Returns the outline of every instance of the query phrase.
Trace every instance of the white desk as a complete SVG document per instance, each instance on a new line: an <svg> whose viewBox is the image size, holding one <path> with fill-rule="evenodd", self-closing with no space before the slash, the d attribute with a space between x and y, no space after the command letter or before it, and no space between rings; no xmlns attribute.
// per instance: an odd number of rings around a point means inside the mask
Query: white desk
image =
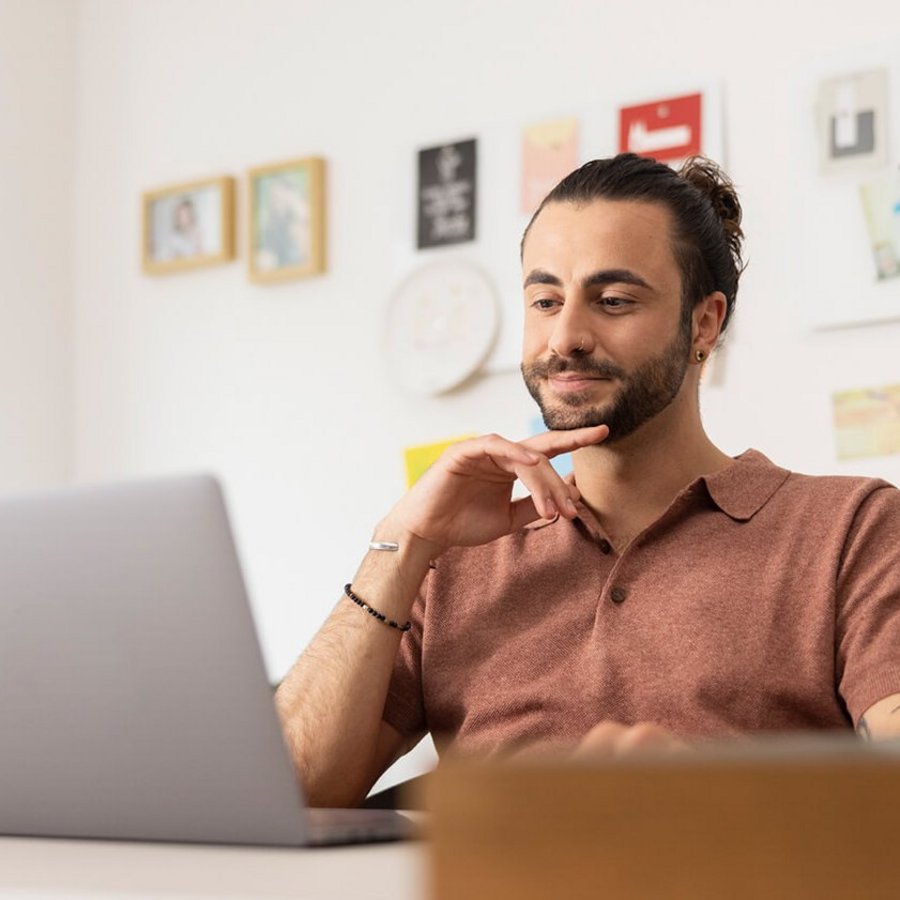
<svg viewBox="0 0 900 900"><path fill-rule="evenodd" d="M320 849L257 848L0 837L0 899L12 900L112 898L117 897L146 900L196 900L204 897L250 900L290 898L306 900L422 900L426 897L425 844L417 842Z"/></svg>

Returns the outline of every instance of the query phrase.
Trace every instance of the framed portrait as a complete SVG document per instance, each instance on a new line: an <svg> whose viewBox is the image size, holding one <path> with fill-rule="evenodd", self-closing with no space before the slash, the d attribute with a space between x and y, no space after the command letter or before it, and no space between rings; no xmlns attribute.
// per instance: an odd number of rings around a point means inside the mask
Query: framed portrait
<svg viewBox="0 0 900 900"><path fill-rule="evenodd" d="M326 268L325 225L325 160L317 157L310 157L250 169L248 175L248 217L249 223L248 246L248 273L252 281L264 283L281 281L323 273Z"/></svg>
<svg viewBox="0 0 900 900"><path fill-rule="evenodd" d="M143 269L146 274L166 274L224 262L234 258L234 179L226 176L182 184L145 192L142 201L143 222L142 251Z"/></svg>

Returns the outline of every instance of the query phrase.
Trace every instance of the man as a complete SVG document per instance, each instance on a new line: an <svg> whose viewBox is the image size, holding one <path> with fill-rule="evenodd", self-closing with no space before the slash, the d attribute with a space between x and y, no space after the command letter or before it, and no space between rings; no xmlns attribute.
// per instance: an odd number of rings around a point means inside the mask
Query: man
<svg viewBox="0 0 900 900"><path fill-rule="evenodd" d="M300 775L314 804L358 804L384 769L428 732L462 752L491 753L551 742L578 752L623 753L635 746L776 729L851 728L873 738L900 734L900 491L872 479L813 478L783 471L754 450L733 460L713 445L702 428L698 402L698 376L732 314L740 272L741 209L732 185L711 162L692 160L679 173L647 159L626 155L587 164L560 182L536 213L521 244L526 315L522 372L550 431L518 443L491 434L451 447L376 528L373 542L344 598L279 689L277 702ZM574 450L574 482L559 479L548 459ZM510 499L517 477L531 493L525 500Z"/></svg>

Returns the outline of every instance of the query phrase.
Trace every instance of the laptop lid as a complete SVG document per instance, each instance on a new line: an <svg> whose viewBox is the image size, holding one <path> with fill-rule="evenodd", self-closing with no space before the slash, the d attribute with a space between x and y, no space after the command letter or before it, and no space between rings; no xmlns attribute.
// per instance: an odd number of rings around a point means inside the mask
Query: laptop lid
<svg viewBox="0 0 900 900"><path fill-rule="evenodd" d="M211 477L188 477L0 498L0 834L291 845L307 843L308 831L303 799L284 746L249 607L220 488Z"/></svg>

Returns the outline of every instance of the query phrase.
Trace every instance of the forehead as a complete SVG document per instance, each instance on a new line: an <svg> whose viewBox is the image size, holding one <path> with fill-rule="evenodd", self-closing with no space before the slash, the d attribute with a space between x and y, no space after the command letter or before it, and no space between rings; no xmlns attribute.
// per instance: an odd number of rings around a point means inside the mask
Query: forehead
<svg viewBox="0 0 900 900"><path fill-rule="evenodd" d="M562 202L548 204L534 221L523 245L523 269L526 273L536 268L545 269L566 280L600 269L625 268L641 274L651 283L678 276L677 264L672 251L671 232L672 221L670 211L662 204L642 201L601 199L583 203Z"/></svg>

